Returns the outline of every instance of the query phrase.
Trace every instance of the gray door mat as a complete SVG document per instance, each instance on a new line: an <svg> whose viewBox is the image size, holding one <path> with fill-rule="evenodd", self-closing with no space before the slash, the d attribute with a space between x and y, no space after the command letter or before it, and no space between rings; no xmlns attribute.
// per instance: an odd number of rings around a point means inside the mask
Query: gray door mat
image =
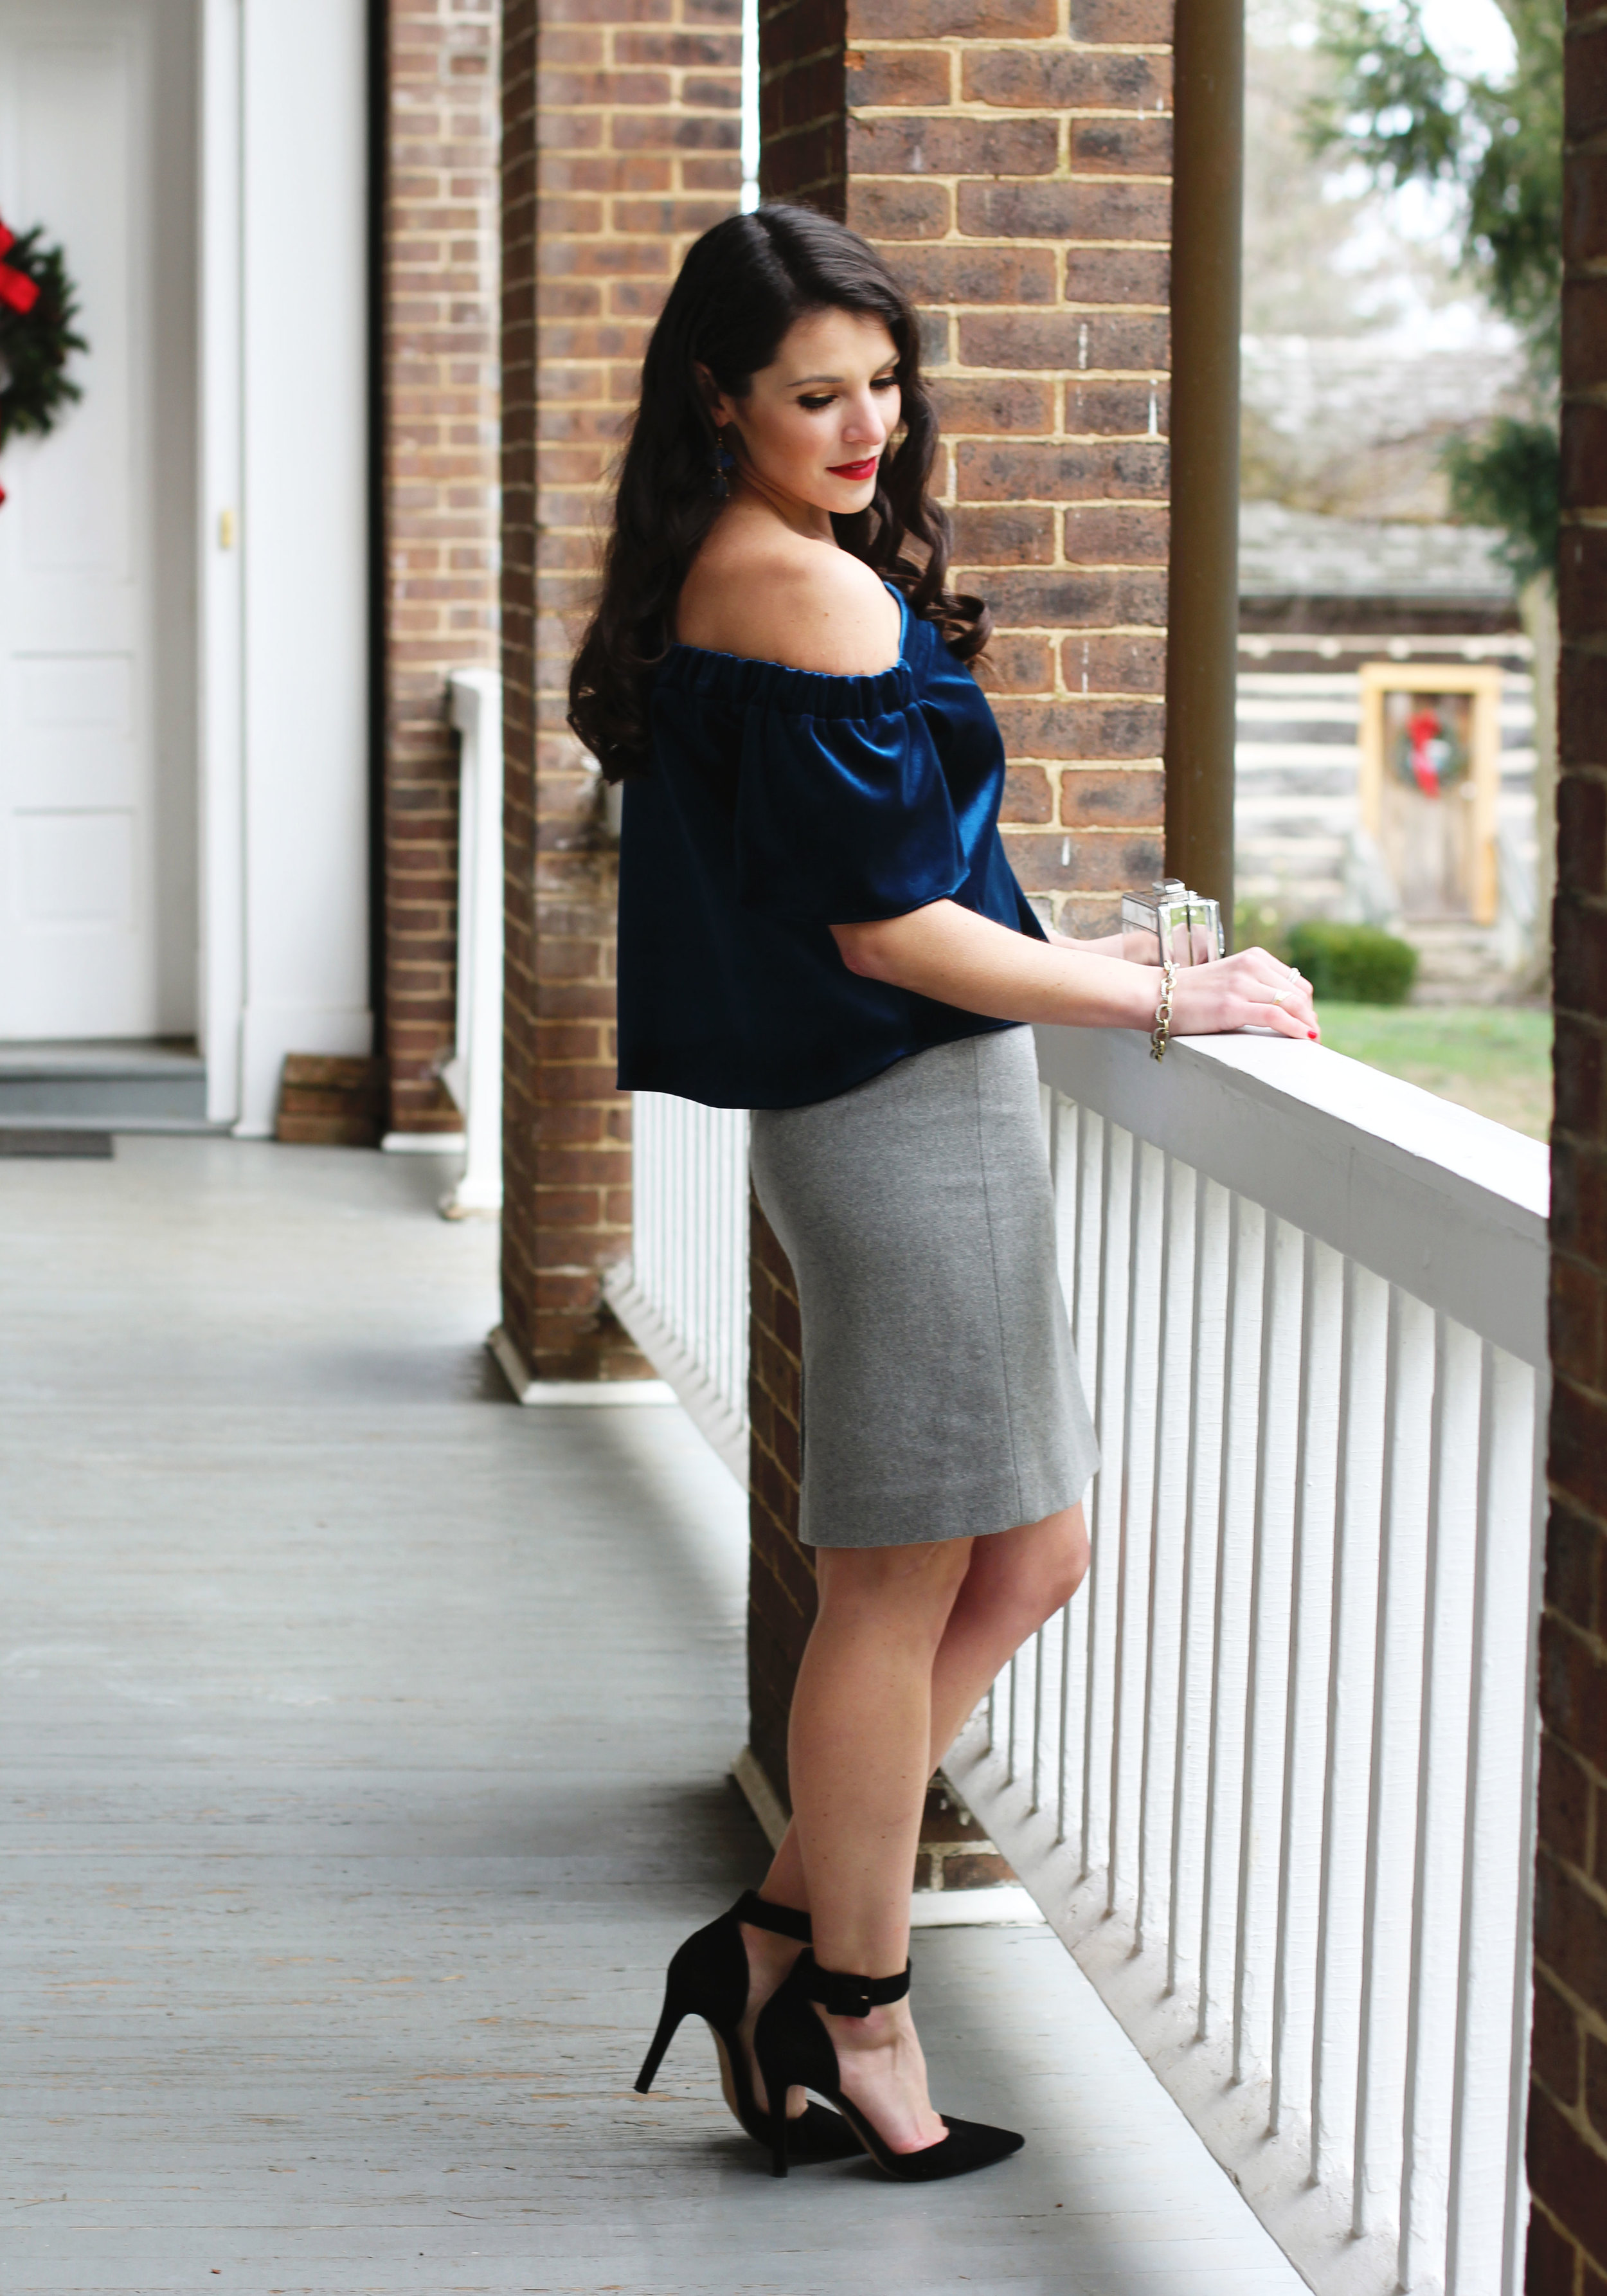
<svg viewBox="0 0 1607 2296"><path fill-rule="evenodd" d="M109 1160L114 1155L113 1136L108 1132L37 1128L0 1128L0 1158L39 1158Z"/></svg>

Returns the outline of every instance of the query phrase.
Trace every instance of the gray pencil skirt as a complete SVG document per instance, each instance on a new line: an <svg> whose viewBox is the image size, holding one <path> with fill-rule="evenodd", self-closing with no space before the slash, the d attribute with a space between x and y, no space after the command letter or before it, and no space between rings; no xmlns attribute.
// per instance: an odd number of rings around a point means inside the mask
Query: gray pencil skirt
<svg viewBox="0 0 1607 2296"><path fill-rule="evenodd" d="M800 1297L805 1384L800 1538L814 1546L884 1546L995 1533L1038 1520L1081 1499L1099 1461L1057 1275L1053 1196L1042 1128L1033 1033L1024 1027L972 1037L909 1057L844 1095L799 1108L753 1112L750 1168L758 1201L791 1262Z"/></svg>

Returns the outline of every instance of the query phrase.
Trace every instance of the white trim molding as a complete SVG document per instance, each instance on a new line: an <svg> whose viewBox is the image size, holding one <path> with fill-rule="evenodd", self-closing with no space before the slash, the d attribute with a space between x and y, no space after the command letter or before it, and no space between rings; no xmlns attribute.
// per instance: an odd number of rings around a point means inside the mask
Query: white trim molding
<svg viewBox="0 0 1607 2296"><path fill-rule="evenodd" d="M648 1379L607 1382L540 1381L532 1377L512 1338L500 1324L488 1335L486 1346L505 1378L516 1401L522 1406L674 1406L679 1398L666 1382Z"/></svg>

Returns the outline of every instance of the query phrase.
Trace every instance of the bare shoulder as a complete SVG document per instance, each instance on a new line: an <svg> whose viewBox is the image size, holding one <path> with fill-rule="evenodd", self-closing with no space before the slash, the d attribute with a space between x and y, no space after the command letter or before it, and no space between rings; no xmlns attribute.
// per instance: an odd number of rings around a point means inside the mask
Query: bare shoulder
<svg viewBox="0 0 1607 2296"><path fill-rule="evenodd" d="M680 598L676 635L683 644L832 675L869 675L886 669L898 660L900 624L899 605L873 571L846 550L797 536L722 536L716 532L693 565Z"/></svg>

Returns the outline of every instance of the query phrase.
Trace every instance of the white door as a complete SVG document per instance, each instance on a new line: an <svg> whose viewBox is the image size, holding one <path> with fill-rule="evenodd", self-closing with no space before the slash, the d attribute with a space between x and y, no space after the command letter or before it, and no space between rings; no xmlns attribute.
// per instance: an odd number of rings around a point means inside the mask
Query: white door
<svg viewBox="0 0 1607 2296"><path fill-rule="evenodd" d="M64 248L90 349L71 369L85 395L46 440L12 439L0 462L0 1039L106 1038L189 1035L196 1012L195 508L195 0L0 0L0 217L19 234L37 224Z"/></svg>

